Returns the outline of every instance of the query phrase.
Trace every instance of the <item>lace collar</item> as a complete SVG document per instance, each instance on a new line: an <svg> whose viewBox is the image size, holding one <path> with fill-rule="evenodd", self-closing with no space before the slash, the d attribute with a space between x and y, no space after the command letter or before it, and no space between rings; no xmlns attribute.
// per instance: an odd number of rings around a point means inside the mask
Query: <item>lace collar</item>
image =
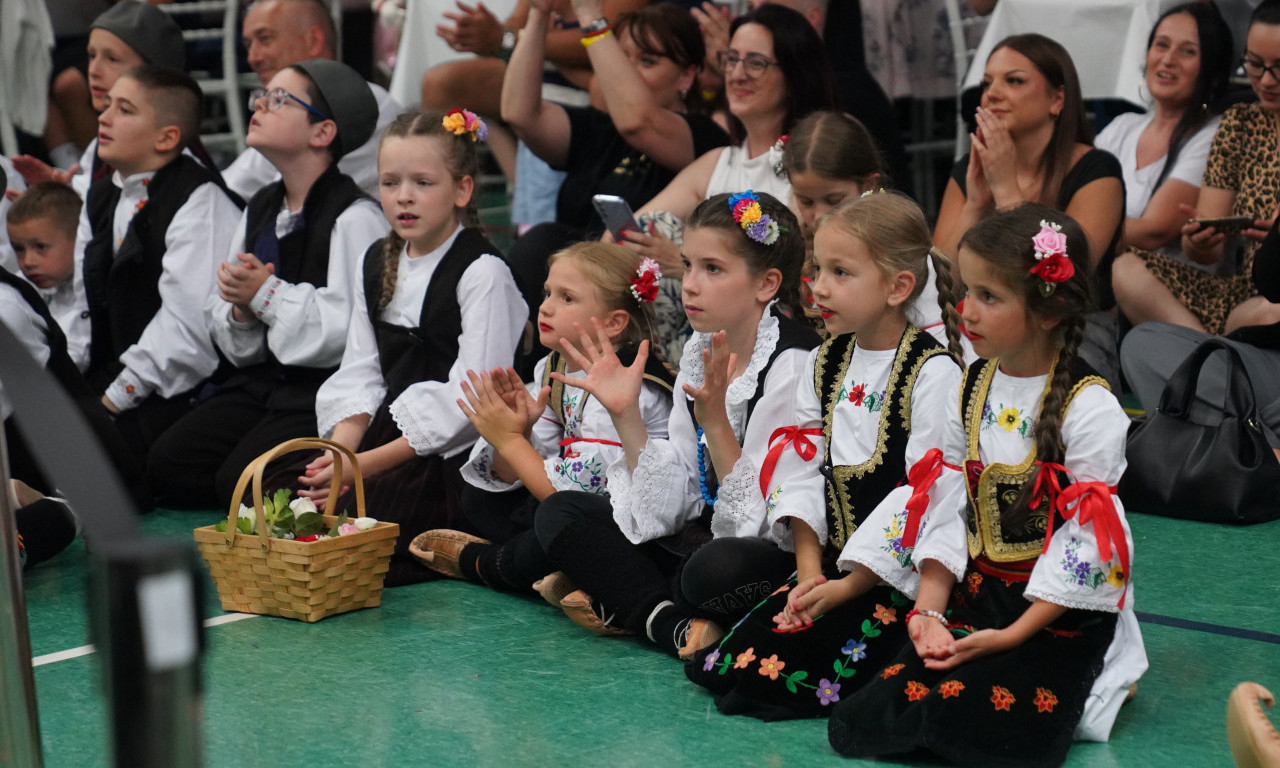
<svg viewBox="0 0 1280 768"><path fill-rule="evenodd" d="M764 368L776 347L780 336L779 319L773 310L776 298L766 307L757 328L756 338L751 358L744 372L728 385L726 393L726 407L730 408L747 402L755 393L759 373ZM712 333L695 332L685 345L680 362L680 370L689 385L700 389L704 382L702 351L710 347Z"/></svg>

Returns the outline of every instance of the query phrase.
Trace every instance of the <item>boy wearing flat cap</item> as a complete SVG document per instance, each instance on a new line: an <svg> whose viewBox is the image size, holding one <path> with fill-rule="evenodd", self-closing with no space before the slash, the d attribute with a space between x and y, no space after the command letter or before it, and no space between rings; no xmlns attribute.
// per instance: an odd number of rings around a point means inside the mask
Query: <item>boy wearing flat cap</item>
<svg viewBox="0 0 1280 768"><path fill-rule="evenodd" d="M195 392L218 365L200 307L214 289L215 268L229 250L241 207L216 173L183 152L198 134L203 96L193 79L181 71L144 63L118 76L108 93L106 108L99 117L98 155L114 171L91 181L82 219L89 223L77 236L77 257L81 260L91 328L88 380L115 416L121 432L140 457L162 431L190 409Z"/></svg>
<svg viewBox="0 0 1280 768"><path fill-rule="evenodd" d="M265 88L251 93L252 118L246 142L269 160L282 176L252 197L238 226L230 257L218 267L217 291L205 304L206 324L222 355L235 369L215 395L164 434L149 456L148 475L157 498L168 504L226 504L243 468L258 455L286 439L316 435L315 394L320 385L341 363L351 311L352 290L360 259L371 243L385 236L388 226L379 206L336 166L340 158L372 138L379 108L365 81L352 68L329 59L309 59L276 72Z"/></svg>

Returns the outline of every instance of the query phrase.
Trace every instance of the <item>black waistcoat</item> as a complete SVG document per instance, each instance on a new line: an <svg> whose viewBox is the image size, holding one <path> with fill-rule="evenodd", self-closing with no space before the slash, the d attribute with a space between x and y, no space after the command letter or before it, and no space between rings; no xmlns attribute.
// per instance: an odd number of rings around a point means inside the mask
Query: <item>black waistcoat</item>
<svg viewBox="0 0 1280 768"><path fill-rule="evenodd" d="M165 236L173 218L197 188L210 181L222 186L221 177L183 154L159 170L149 182L146 205L133 216L119 248L113 248L113 218L122 191L107 177L91 185L85 205L93 236L85 249L83 273L91 320L90 362L87 378L97 389L104 389L122 369L118 357L136 342L162 305L158 287L166 251Z"/></svg>
<svg viewBox="0 0 1280 768"><path fill-rule="evenodd" d="M823 429L826 447L822 471L827 480L827 499L826 512L829 534L828 553L837 553L865 518L888 493L903 482L906 476L905 450L911 431L911 397L920 369L930 358L948 353L931 335L909 325L899 343L886 386L886 400L881 410L876 448L868 459L856 465L833 466L831 456L833 416L856 344L856 334L846 334L828 339L818 352L815 362L815 391L823 407Z"/></svg>

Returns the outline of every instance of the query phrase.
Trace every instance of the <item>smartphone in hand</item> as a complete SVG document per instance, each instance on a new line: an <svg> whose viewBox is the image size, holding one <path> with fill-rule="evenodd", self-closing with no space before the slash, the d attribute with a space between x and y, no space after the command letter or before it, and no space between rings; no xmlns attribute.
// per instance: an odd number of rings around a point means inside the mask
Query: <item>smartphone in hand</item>
<svg viewBox="0 0 1280 768"><path fill-rule="evenodd" d="M1189 223L1198 224L1198 230L1207 227L1213 227L1216 232L1230 236L1237 234L1244 230L1254 227L1255 218L1248 216L1230 216L1228 217L1206 218L1190 219Z"/></svg>
<svg viewBox="0 0 1280 768"><path fill-rule="evenodd" d="M615 242L622 242L624 238L622 233L626 230L640 231L640 227L627 201L615 195L597 194L592 197L593 204L601 219L612 236Z"/></svg>

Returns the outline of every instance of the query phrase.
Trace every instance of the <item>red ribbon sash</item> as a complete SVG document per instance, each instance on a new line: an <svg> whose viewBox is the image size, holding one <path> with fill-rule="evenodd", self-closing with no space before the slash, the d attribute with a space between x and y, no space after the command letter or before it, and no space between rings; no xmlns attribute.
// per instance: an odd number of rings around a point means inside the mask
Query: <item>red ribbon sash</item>
<svg viewBox="0 0 1280 768"><path fill-rule="evenodd" d="M961 471L960 467L946 463L943 459L943 452L937 448L932 448L912 466L908 473L907 481L913 490L905 506L907 516L901 543L903 547L912 547L916 544L921 524L929 502L929 492L939 476L943 467Z"/></svg>
<svg viewBox="0 0 1280 768"><path fill-rule="evenodd" d="M768 500L770 483L778 461L788 445L793 445L795 451L803 461L810 461L816 456L817 448L806 436L820 436L824 431L820 428L801 428L797 425L777 428L770 437L769 442L770 448L763 463L760 478L760 485L763 497Z"/></svg>
<svg viewBox="0 0 1280 768"><path fill-rule="evenodd" d="M1111 497L1114 489L1101 482L1077 482L1061 492L1057 499L1057 507L1065 519L1077 518L1080 526L1092 521L1099 550L1105 562L1110 560L1113 552L1119 558L1125 589L1117 606L1123 609L1129 576L1129 552L1124 528ZM1074 503L1074 508L1068 508Z"/></svg>

